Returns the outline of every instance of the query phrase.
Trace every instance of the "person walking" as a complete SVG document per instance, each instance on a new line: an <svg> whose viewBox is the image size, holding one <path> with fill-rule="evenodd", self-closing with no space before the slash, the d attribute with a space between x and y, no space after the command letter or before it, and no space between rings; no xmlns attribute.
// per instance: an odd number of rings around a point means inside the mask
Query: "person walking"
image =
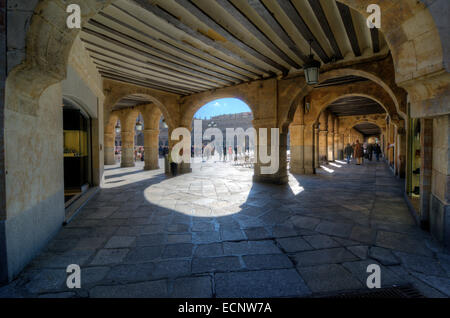
<svg viewBox="0 0 450 318"><path fill-rule="evenodd" d="M373 154L374 148L373 144L369 143L367 148L368 156L369 161L372 161L373 158Z"/></svg>
<svg viewBox="0 0 450 318"><path fill-rule="evenodd" d="M374 147L374 152L376 157L376 161L379 162L380 157L382 150L381 152L381 148L379 144L377 142Z"/></svg>
<svg viewBox="0 0 450 318"><path fill-rule="evenodd" d="M346 157L347 163L348 164L350 164L351 158L352 154L353 156L354 151L353 147L348 143L344 150L344 153Z"/></svg>
<svg viewBox="0 0 450 318"><path fill-rule="evenodd" d="M355 145L354 152L354 156L356 159L356 165L361 165L363 162L364 152L363 145L359 143L359 140L357 140Z"/></svg>

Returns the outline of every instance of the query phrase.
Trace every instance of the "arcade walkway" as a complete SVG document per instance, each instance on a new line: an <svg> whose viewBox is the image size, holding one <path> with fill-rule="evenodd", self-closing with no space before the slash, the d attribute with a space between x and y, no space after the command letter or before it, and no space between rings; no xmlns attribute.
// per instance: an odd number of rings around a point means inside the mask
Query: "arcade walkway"
<svg viewBox="0 0 450 318"><path fill-rule="evenodd" d="M367 265L375 263L382 265L382 286L411 283L426 296L442 297L450 296L450 254L444 254L440 247L416 226L403 199L402 183L393 177L387 167L382 163L357 166L337 162L322 169L314 176L290 177L289 185L283 187L251 183L252 170L223 165L205 166L191 174L167 179L161 171L143 172L140 167L124 169L108 167L105 187L24 271L16 281L0 290L0 296L77 297L257 297L312 296L365 288ZM79 264L82 269L80 290L72 291L65 288L66 268L70 264Z"/></svg>

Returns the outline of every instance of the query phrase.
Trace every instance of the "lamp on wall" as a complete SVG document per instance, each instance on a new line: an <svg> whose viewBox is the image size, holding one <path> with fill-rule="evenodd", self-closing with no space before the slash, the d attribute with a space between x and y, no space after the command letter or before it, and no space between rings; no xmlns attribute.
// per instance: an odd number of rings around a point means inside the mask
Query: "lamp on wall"
<svg viewBox="0 0 450 318"><path fill-rule="evenodd" d="M319 81L319 72L321 64L320 62L314 59L314 55L312 53L312 40L310 40L310 54L307 59L304 65L303 66L305 76L307 84L309 85L313 85L318 83Z"/></svg>
<svg viewBox="0 0 450 318"><path fill-rule="evenodd" d="M168 126L165 119L163 117L162 122L163 126L166 130L168 127Z"/></svg>
<svg viewBox="0 0 450 318"><path fill-rule="evenodd" d="M115 127L115 131L116 133L120 133L121 131L121 127L119 123L117 123Z"/></svg>
<svg viewBox="0 0 450 318"><path fill-rule="evenodd" d="M143 127L143 125L141 121L139 119L136 124L136 130L138 131L142 131Z"/></svg>

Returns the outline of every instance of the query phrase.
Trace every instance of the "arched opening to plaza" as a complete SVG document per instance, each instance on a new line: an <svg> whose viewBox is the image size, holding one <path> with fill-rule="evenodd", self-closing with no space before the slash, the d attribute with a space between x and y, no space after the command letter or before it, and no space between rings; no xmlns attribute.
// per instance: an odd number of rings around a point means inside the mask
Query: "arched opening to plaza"
<svg viewBox="0 0 450 318"><path fill-rule="evenodd" d="M303 296L363 288L366 262L377 262L392 280L385 284L411 283L425 294L450 296L441 282L449 282L445 254L450 243L449 176L450 115L447 30L449 21L439 13L449 9L446 1L371 1L379 6L383 15L381 28L367 28L368 1L212 1L160 0L80 1L82 29L67 29L66 3L61 0L43 0L34 7L0 7L0 13L7 24L2 31L16 34L0 38L8 59L2 59L1 130L0 179L0 282L7 284L16 279L30 282L16 287L18 293L37 296L67 292L59 275L69 259L87 270L99 271L98 279L84 287L89 297L124 296L138 282L163 286L140 296L263 297ZM171 177L161 147L171 152L178 142L169 138L178 127L192 131L195 114L205 103L235 97L251 107L252 125L256 132L255 152L265 149L278 158L276 169L269 173L272 162L259 158L249 167L229 166L238 173L227 173L225 169L196 170L192 161L181 163L176 177ZM345 146L357 141L381 145L381 159L358 166L345 163ZM321 64L318 80L307 83L303 69L310 51ZM189 279L204 287L185 295L183 287ZM55 284L49 287L38 273L54 276ZM23 31L14 29L20 19L31 21ZM78 118L77 125L66 126L66 117ZM76 207L67 219L66 202ZM319 284L333 278L343 278L334 284ZM215 128L216 120L207 120L206 127ZM249 279L257 285L252 291L247 288ZM267 130L267 141L259 137L262 130ZM162 141L162 128L168 139Z"/></svg>

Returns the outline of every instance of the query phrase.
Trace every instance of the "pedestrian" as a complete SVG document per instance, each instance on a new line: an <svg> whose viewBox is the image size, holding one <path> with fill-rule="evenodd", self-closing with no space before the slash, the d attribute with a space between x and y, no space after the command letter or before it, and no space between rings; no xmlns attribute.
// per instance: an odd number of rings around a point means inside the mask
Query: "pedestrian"
<svg viewBox="0 0 450 318"><path fill-rule="evenodd" d="M171 152L169 152L168 155L168 160L170 165L170 169L173 177L174 175L174 178L177 174L177 163L172 160Z"/></svg>
<svg viewBox="0 0 450 318"><path fill-rule="evenodd" d="M381 153L382 153L380 145L377 142L374 147L375 157L376 155L376 161L378 162L380 158Z"/></svg>
<svg viewBox="0 0 450 318"><path fill-rule="evenodd" d="M359 143L359 140L357 140L355 145L354 152L354 156L356 159L356 165L361 165L363 162L364 152L363 145Z"/></svg>
<svg viewBox="0 0 450 318"><path fill-rule="evenodd" d="M374 149L373 144L369 143L371 144L368 144L367 148L368 156L369 161L372 161L373 155L373 151Z"/></svg>
<svg viewBox="0 0 450 318"><path fill-rule="evenodd" d="M352 154L353 156L354 151L352 146L348 143L344 150L344 153L346 157L347 163L348 164L350 164L351 158Z"/></svg>

